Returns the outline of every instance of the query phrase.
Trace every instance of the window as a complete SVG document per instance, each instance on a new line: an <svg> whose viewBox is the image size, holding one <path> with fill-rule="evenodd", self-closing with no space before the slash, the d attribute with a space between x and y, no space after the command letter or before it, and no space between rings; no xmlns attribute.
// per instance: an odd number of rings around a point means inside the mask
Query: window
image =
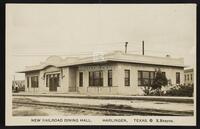
<svg viewBox="0 0 200 129"><path fill-rule="evenodd" d="M79 86L82 87L83 85L83 72L79 72Z"/></svg>
<svg viewBox="0 0 200 129"><path fill-rule="evenodd" d="M112 86L112 70L108 70L108 86Z"/></svg>
<svg viewBox="0 0 200 129"><path fill-rule="evenodd" d="M187 79L189 82L189 73L187 76L188 79Z"/></svg>
<svg viewBox="0 0 200 129"><path fill-rule="evenodd" d="M27 88L29 88L29 77L27 77Z"/></svg>
<svg viewBox="0 0 200 129"><path fill-rule="evenodd" d="M155 77L155 72L153 71L138 71L138 86L148 86L152 84ZM164 71L163 74L165 73Z"/></svg>
<svg viewBox="0 0 200 129"><path fill-rule="evenodd" d="M35 76L31 77L31 87L34 88L38 88L38 76Z"/></svg>
<svg viewBox="0 0 200 129"><path fill-rule="evenodd" d="M180 72L176 72L176 84L180 84Z"/></svg>
<svg viewBox="0 0 200 129"><path fill-rule="evenodd" d="M93 72L89 72L89 86L103 86L103 71L91 71Z"/></svg>
<svg viewBox="0 0 200 129"><path fill-rule="evenodd" d="M165 72L162 72L162 75L166 76Z"/></svg>
<svg viewBox="0 0 200 129"><path fill-rule="evenodd" d="M125 70L125 86L130 86L130 70Z"/></svg>
<svg viewBox="0 0 200 129"><path fill-rule="evenodd" d="M185 82L187 79L186 75L185 74L184 76Z"/></svg>
<svg viewBox="0 0 200 129"><path fill-rule="evenodd" d="M46 75L46 87L49 87L49 75Z"/></svg>
<svg viewBox="0 0 200 129"><path fill-rule="evenodd" d="M192 73L191 75L191 81L192 79Z"/></svg>

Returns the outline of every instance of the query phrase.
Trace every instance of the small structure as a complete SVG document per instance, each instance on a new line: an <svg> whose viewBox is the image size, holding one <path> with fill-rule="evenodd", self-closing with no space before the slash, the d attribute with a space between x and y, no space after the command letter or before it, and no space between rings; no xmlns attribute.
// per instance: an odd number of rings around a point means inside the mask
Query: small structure
<svg viewBox="0 0 200 129"><path fill-rule="evenodd" d="M26 80L25 92L35 92L46 93L50 92L69 93L98 94L104 94L109 95L113 94L126 95L138 95L143 87L150 84L154 78L156 70L160 69L167 78L171 84L184 84L184 67L183 58L159 57L140 55L125 53L120 51L116 51L111 53L97 55L91 55L90 57L80 58L76 57L63 59L57 56L51 56L44 62L39 65L26 67L27 68L19 73L25 73Z"/></svg>
<svg viewBox="0 0 200 129"><path fill-rule="evenodd" d="M188 68L190 69L185 69L184 72L184 84L187 85L193 85L194 83L194 72L193 68Z"/></svg>
<svg viewBox="0 0 200 129"><path fill-rule="evenodd" d="M12 81L12 88L13 92L25 91L25 80L16 80Z"/></svg>

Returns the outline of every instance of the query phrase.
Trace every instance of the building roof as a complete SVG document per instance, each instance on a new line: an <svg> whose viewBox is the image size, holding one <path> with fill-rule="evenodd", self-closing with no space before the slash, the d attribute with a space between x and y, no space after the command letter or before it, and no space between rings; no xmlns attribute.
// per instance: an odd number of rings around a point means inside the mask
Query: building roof
<svg viewBox="0 0 200 129"><path fill-rule="evenodd" d="M77 57L71 57L63 59L61 57L57 56L50 56L46 61L41 63L40 65L34 66L29 66L25 68L25 70L19 72L22 73L30 71L34 71L43 69L48 66L64 67L71 66L87 64L95 63L112 62L117 62L132 63L143 64L158 65L169 66L180 67L184 67L184 59L182 58L172 58L168 56L166 57L159 57L142 55L138 55L134 54L124 53L120 51L113 51L115 52L104 54L95 54L88 57L81 58Z"/></svg>
<svg viewBox="0 0 200 129"><path fill-rule="evenodd" d="M184 69L184 73L193 72L193 68L188 68L190 69Z"/></svg>

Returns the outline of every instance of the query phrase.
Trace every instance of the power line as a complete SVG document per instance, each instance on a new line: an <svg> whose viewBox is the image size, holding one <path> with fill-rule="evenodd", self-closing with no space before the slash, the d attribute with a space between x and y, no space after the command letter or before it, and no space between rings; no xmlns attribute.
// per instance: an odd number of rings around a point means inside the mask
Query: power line
<svg viewBox="0 0 200 129"><path fill-rule="evenodd" d="M118 50L122 50L123 45L124 47L124 43L126 44L125 47L125 52L127 52L127 43L125 42L120 41L116 42L107 42L101 43L95 44L97 43L93 44L93 43L87 45L92 45L91 47L99 46L102 47L101 51L104 52L108 52L108 50L106 50L108 46L113 45L111 48L109 46L109 51L113 51L114 49L118 48ZM77 56L89 55L95 53L95 51L80 52L76 54L67 54L63 52L59 53L60 52L56 53L53 53L54 50L52 50L52 54L38 54L39 53L35 54L14 54L14 56L49 56L53 55L66 56L75 56L79 55ZM132 42L128 42L129 50L128 52L140 52L137 50L133 50L135 51L131 50L134 48L135 49L141 49L142 45L141 46L141 42L140 42L130 41ZM151 50L145 49L145 51L150 52L169 53L171 52L163 51ZM27 52L33 51L37 51L35 50L31 49L31 50L25 49L18 49L18 51L24 52L28 51ZM49 49L44 50L39 50L45 52L47 50L49 51ZM83 44L81 45L85 45L87 44ZM144 49L143 52L144 54ZM38 51L38 48L37 50Z"/></svg>
<svg viewBox="0 0 200 129"><path fill-rule="evenodd" d="M163 51L153 50L144 50L146 51L155 52L168 53L172 53L168 51Z"/></svg>
<svg viewBox="0 0 200 129"><path fill-rule="evenodd" d="M123 44L124 42L125 41L120 41L118 42L110 42L96 43L93 42L89 43L80 43L83 45L93 45L91 44L98 45L108 45L119 44Z"/></svg>

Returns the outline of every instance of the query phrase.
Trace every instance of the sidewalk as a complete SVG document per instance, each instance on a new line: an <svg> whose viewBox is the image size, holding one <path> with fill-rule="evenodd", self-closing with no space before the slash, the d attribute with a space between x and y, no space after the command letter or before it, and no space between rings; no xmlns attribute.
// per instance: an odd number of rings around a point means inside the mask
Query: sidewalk
<svg viewBox="0 0 200 129"><path fill-rule="evenodd" d="M179 97L163 96L133 96L117 95L88 95L75 93L71 94L67 93L28 93L23 92L19 93L13 93L13 96L24 96L47 97L71 98L77 98L94 99L101 99L118 100L137 100L154 101L170 102L183 103L194 103L194 101L193 97Z"/></svg>

